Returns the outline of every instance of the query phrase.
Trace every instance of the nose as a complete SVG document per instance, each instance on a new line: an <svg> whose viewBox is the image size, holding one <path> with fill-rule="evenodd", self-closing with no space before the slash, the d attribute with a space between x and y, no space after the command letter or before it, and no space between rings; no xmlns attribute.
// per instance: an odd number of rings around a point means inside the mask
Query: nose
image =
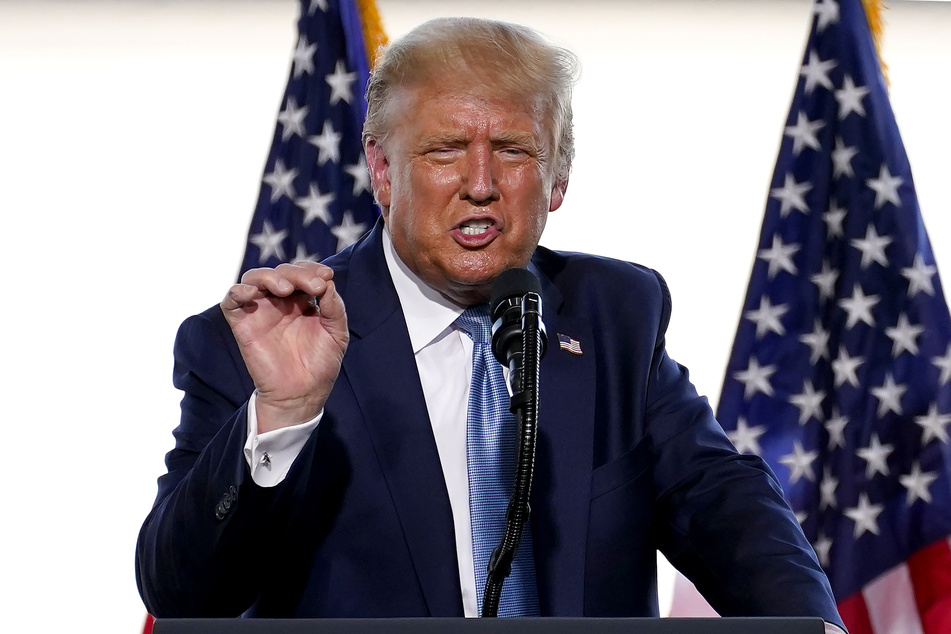
<svg viewBox="0 0 951 634"><path fill-rule="evenodd" d="M473 143L468 146L462 183L463 187L460 194L463 199L468 199L477 204L484 204L498 199L498 191L496 179L497 168L491 146Z"/></svg>

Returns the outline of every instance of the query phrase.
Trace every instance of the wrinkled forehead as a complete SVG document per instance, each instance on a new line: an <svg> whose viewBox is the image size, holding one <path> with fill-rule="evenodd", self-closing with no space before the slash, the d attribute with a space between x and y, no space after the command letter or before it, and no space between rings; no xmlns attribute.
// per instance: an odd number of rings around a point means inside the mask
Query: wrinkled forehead
<svg viewBox="0 0 951 634"><path fill-rule="evenodd" d="M492 69L476 69L466 66L459 66L440 72L419 73L410 80L402 82L390 95L389 114L389 126L397 127L421 115L424 110L447 123L462 115L480 110L501 117L509 115L524 122L530 120L534 122L533 132L540 136L539 141L552 147L557 137L553 128L553 112L551 102L529 82L518 84L502 81Z"/></svg>

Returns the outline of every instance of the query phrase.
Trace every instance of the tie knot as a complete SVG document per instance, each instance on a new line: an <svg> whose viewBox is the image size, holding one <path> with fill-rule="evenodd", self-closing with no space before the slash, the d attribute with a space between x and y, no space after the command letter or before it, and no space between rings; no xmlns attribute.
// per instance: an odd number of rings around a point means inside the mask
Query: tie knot
<svg viewBox="0 0 951 634"><path fill-rule="evenodd" d="M488 303L467 308L457 319L455 324L464 331L472 338L474 342L487 343L491 341L491 318Z"/></svg>

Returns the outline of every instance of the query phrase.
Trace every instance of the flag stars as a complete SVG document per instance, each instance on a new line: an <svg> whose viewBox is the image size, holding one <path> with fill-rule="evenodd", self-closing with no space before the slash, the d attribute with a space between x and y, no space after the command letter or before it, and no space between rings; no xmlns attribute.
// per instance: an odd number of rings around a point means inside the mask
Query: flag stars
<svg viewBox="0 0 951 634"><path fill-rule="evenodd" d="M365 191L369 193L371 184L367 164L363 153L361 152L357 163L352 165L345 166L343 170L354 179L354 183L352 193L354 197Z"/></svg>
<svg viewBox="0 0 951 634"><path fill-rule="evenodd" d="M836 494L839 480L833 476L829 469L825 469L819 486L820 494L819 510L823 511L837 506L837 499Z"/></svg>
<svg viewBox="0 0 951 634"><path fill-rule="evenodd" d="M914 297L917 293L922 292L931 296L935 294L932 277L936 274L937 270L935 266L925 264L923 257L920 253L916 253L912 267L901 268L901 275L907 279L909 283L908 292L908 297Z"/></svg>
<svg viewBox="0 0 951 634"><path fill-rule="evenodd" d="M778 235L774 235L770 249L761 249L757 257L768 263L768 279L772 279L780 270L786 271L794 275L798 273L797 268L793 261L793 257L800 249L800 245L796 244L785 244Z"/></svg>
<svg viewBox="0 0 951 634"><path fill-rule="evenodd" d="M735 430L726 433L738 452L743 453L761 455L761 450L759 439L766 431L765 425L749 427L745 418L740 417L737 422L737 426Z"/></svg>
<svg viewBox="0 0 951 634"><path fill-rule="evenodd" d="M798 156L805 146L816 150L820 150L820 144L816 133L825 125L823 121L819 120L811 121L807 118L804 112L800 111L797 116L797 120L796 125L785 127L785 135L793 138L793 147L792 151L794 156Z"/></svg>
<svg viewBox="0 0 951 634"><path fill-rule="evenodd" d="M326 13L329 9L328 2L327 0L310 0L308 11L308 15L313 15L319 7L321 11Z"/></svg>
<svg viewBox="0 0 951 634"><path fill-rule="evenodd" d="M882 445L877 434L873 433L868 447L856 449L856 455L866 461L865 479L869 479L878 473L888 478L889 472L887 464L887 458L894 450L894 446L890 444L886 445Z"/></svg>
<svg viewBox="0 0 951 634"><path fill-rule="evenodd" d="M898 317L898 322L895 327L885 328L885 334L893 340L892 356L897 358L902 352L906 351L914 355L918 355L918 347L916 339L926 330L923 326L910 324L906 315L903 313Z"/></svg>
<svg viewBox="0 0 951 634"><path fill-rule="evenodd" d="M770 377L776 372L777 368L775 365L761 366L755 358L751 358L747 369L734 374L734 378L744 384L744 398L748 400L757 393L760 392L768 396L772 396L774 391L769 381Z"/></svg>
<svg viewBox="0 0 951 634"><path fill-rule="evenodd" d="M880 301L876 295L866 296L859 284L855 284L852 297L845 299L839 300L838 305L848 312L846 328L852 328L860 321L872 327L876 325L870 310Z"/></svg>
<svg viewBox="0 0 951 634"><path fill-rule="evenodd" d="M822 61L814 50L809 52L808 60L802 67L800 73L805 79L805 83L804 90L806 95L810 95L818 84L832 91L833 85L828 74L837 64L834 60Z"/></svg>
<svg viewBox="0 0 951 634"><path fill-rule="evenodd" d="M781 322L781 317L788 311L788 307L783 304L774 306L768 297L763 296L757 309L748 311L743 315L748 319L752 321L756 324L756 339L770 332L774 332L780 335L785 335L785 329Z"/></svg>
<svg viewBox="0 0 951 634"><path fill-rule="evenodd" d="M771 189L771 197L775 198L781 202L780 211L781 217L786 217L790 211L794 209L804 213L808 213L808 207L804 197L813 187L811 183L807 181L801 183L797 182L792 174L787 173L784 178L784 183L782 187Z"/></svg>
<svg viewBox="0 0 951 634"><path fill-rule="evenodd" d="M896 176L892 176L887 166L883 164L881 167L879 177L875 179L867 179L866 183L868 187L875 191L876 195L874 204L876 209L880 209L887 201L898 207L901 203L898 193L898 189L904 182L903 178Z"/></svg>
<svg viewBox="0 0 951 634"><path fill-rule="evenodd" d="M835 284L838 279L839 272L831 268L827 260L823 260L822 270L818 273L811 276L810 281L817 285L820 294L820 298L824 300L831 299L835 296Z"/></svg>
<svg viewBox="0 0 951 634"><path fill-rule="evenodd" d="M838 118L843 121L850 113L854 112L864 118L866 114L861 100L869 93L869 89L863 86L856 86L851 76L846 74L843 81L843 87L835 92L835 98L838 103L839 108L838 113Z"/></svg>
<svg viewBox="0 0 951 634"><path fill-rule="evenodd" d="M846 349L842 346L840 346L838 357L832 363L832 367L834 374L834 385L837 388L847 383L854 387L859 387L859 381L856 371L858 367L864 363L864 357L851 357Z"/></svg>
<svg viewBox="0 0 951 634"><path fill-rule="evenodd" d="M264 263L272 256L282 261L286 259L283 249L282 243L289 233L285 230L276 231L270 221L265 220L263 224L262 232L253 235L249 238L250 242L257 246L260 250L259 259L259 263Z"/></svg>
<svg viewBox="0 0 951 634"><path fill-rule="evenodd" d="M830 25L839 21L840 17L840 12L838 4L835 0L818 0L813 7L813 12L817 19L817 30L820 34Z"/></svg>
<svg viewBox="0 0 951 634"><path fill-rule="evenodd" d="M329 100L330 105L334 105L342 100L347 103L352 103L353 95L352 86L355 81L357 76L355 72L347 72L343 60L338 60L336 64L334 73L330 74L325 77L326 82L331 88L331 94Z"/></svg>
<svg viewBox="0 0 951 634"><path fill-rule="evenodd" d="M820 358L829 358L828 345L830 333L823 328L821 321L817 318L814 323L814 327L813 332L799 336L799 340L810 348L810 363L815 364Z"/></svg>
<svg viewBox="0 0 951 634"><path fill-rule="evenodd" d="M829 207L822 217L826 225L828 238L844 237L844 233L843 222L847 214L846 210L838 206L836 202L832 201Z"/></svg>
<svg viewBox="0 0 951 634"><path fill-rule="evenodd" d="M946 428L951 422L951 415L943 415L938 413L937 403L932 403L927 414L915 417L915 423L922 428L922 434L921 445L924 446L932 440L936 439L945 444L949 443L949 436Z"/></svg>
<svg viewBox="0 0 951 634"><path fill-rule="evenodd" d="M879 401L877 415L880 419L889 412L893 412L900 416L903 414L901 403L901 398L907 390L907 386L895 383L894 379L890 371L886 376L882 386L871 388L871 392Z"/></svg>
<svg viewBox="0 0 951 634"><path fill-rule="evenodd" d="M854 171L851 162L854 157L858 154L858 149L854 147L846 145L840 137L836 137L834 149L830 152L833 163L833 177L838 178L843 176L848 177L854 176Z"/></svg>
<svg viewBox="0 0 951 634"><path fill-rule="evenodd" d="M785 455L780 458L779 462L787 467L790 471L789 480L790 484L794 484L804 477L808 480L813 481L815 480L812 464L818 456L818 451L806 451L798 440L795 439L792 453Z"/></svg>
<svg viewBox="0 0 951 634"><path fill-rule="evenodd" d="M331 233L338 239L337 248L338 253L348 247L360 238L366 230L366 223L355 223L353 215L350 211L345 211L340 224L331 228Z"/></svg>
<svg viewBox="0 0 951 634"><path fill-rule="evenodd" d="M322 165L329 161L336 163L340 160L340 142L343 136L334 130L333 126L330 120L326 120L323 127L320 135L310 136L308 140L311 144L319 149L317 165Z"/></svg>
<svg viewBox="0 0 951 634"><path fill-rule="evenodd" d="M828 568L830 564L830 553L833 543L832 539L822 534L820 534L819 538L813 546L820 564L825 568Z"/></svg>
<svg viewBox="0 0 951 634"><path fill-rule="evenodd" d="M827 448L830 451L838 447L845 448L846 444L844 431L850 420L845 416L841 415L837 407L835 407L830 418L823 424L829 436Z"/></svg>
<svg viewBox="0 0 951 634"><path fill-rule="evenodd" d="M283 160L279 159L275 161L274 170L263 177L263 181L271 187L270 203L274 203L283 196L287 196L292 199L296 195L294 189L293 182L298 174L298 168L287 169L284 164Z"/></svg>
<svg viewBox="0 0 951 634"><path fill-rule="evenodd" d="M314 63L314 55L317 49L317 44L310 44L305 36L301 34L292 58L292 76L296 79L300 77L305 73L312 74L315 68Z"/></svg>
<svg viewBox="0 0 951 634"><path fill-rule="evenodd" d="M876 535L879 534L879 529L877 519L884 509L883 505L871 504L867 493L864 492L860 494L857 506L848 508L844 511L845 515L855 523L854 532L854 538L858 538L866 532L870 532Z"/></svg>
<svg viewBox="0 0 951 634"><path fill-rule="evenodd" d="M825 391L816 391L810 379L806 379L803 384L803 391L788 398L789 402L798 408L800 412L799 417L799 425L805 425L811 418L822 419L822 413L821 405L825 395Z"/></svg>
<svg viewBox="0 0 951 634"><path fill-rule="evenodd" d="M868 225L865 239L851 239L850 244L861 252L861 268L865 270L872 262L876 262L884 267L888 267L888 261L885 255L885 249L893 240L891 237L879 236L873 225Z"/></svg>
<svg viewBox="0 0 951 634"><path fill-rule="evenodd" d="M899 478L901 485L907 489L906 501L906 505L910 506L920 499L927 503L932 503L932 497L929 489L931 484L938 478L937 472L922 473L919 462L915 462L910 473Z"/></svg>
<svg viewBox="0 0 951 634"><path fill-rule="evenodd" d="M282 141L286 141L294 135L303 136L305 130L304 123L304 119L307 115L309 109L305 106L299 108L294 97L289 97L285 108L278 114L277 119L282 126L282 130L281 137Z"/></svg>
<svg viewBox="0 0 951 634"><path fill-rule="evenodd" d="M304 211L304 216L302 224L305 227L309 226L316 218L328 226L332 223L332 218L330 212L330 205L336 198L334 193L322 194L315 183L311 183L308 195L295 201L295 204Z"/></svg>
<svg viewBox="0 0 951 634"><path fill-rule="evenodd" d="M292 262L300 262L305 261L318 262L320 258L318 254L309 252L306 244L299 242L296 248L296 252Z"/></svg>
<svg viewBox="0 0 951 634"><path fill-rule="evenodd" d="M944 356L932 358L932 363L941 370L940 376L938 382L940 387L951 380L951 343L949 343L947 350Z"/></svg>

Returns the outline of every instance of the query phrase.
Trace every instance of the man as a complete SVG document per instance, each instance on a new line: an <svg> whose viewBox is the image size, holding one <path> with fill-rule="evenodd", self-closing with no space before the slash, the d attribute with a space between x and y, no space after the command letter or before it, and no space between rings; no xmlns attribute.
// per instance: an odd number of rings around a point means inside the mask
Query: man
<svg viewBox="0 0 951 634"><path fill-rule="evenodd" d="M737 454L680 367L667 357L663 346L671 299L660 275L636 265L587 255L555 253L537 246L549 213L558 209L566 192L572 149L570 95L575 59L524 27L473 19L444 19L426 23L389 47L369 84L365 150L383 221L351 248L320 265L306 262L250 271L216 307L183 323L176 345L175 384L185 391L181 420L155 505L140 534L137 552L138 585L149 610L158 616L477 616L484 568L473 564L483 528L472 503L477 478L467 467L467 427L473 420L469 397L475 345L459 319L486 302L492 282L507 268L528 266L541 280L547 330L578 342L581 354L554 346L542 362L539 434L531 523L516 566L530 586L523 595L505 597L511 614L553 616L656 616L655 548L660 548L724 615L813 615L840 624L827 582L768 468L757 458Z"/></svg>

